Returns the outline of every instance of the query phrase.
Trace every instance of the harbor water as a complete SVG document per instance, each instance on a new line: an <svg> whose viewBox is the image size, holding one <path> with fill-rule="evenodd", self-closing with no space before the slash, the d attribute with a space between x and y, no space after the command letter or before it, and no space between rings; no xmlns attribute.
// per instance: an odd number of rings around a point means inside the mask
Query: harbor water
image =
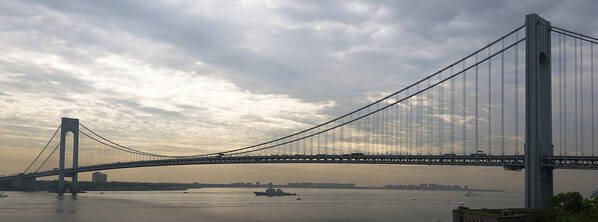
<svg viewBox="0 0 598 222"><path fill-rule="evenodd" d="M253 191L263 191L263 189L251 188L203 188L184 191L125 191L91 192L80 194L74 200L69 194L59 199L56 194L44 192L5 192L9 196L0 199L0 221L52 221L125 221L134 222L157 221L292 221L441 221L452 221L452 210L461 204L474 208L493 208L522 207L524 203L524 193L500 192L476 192L477 195L466 196L465 192L449 191L378 190L354 189L283 189L287 192L296 193L300 196L284 196L278 197L256 196Z"/></svg>

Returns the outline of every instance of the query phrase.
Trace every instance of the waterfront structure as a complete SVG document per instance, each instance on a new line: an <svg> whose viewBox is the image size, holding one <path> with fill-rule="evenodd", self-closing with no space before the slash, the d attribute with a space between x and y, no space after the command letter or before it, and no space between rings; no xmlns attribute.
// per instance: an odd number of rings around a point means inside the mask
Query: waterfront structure
<svg viewBox="0 0 598 222"><path fill-rule="evenodd" d="M103 184L107 183L107 174L106 174L99 172L94 172L92 175L92 182L95 184Z"/></svg>
<svg viewBox="0 0 598 222"><path fill-rule="evenodd" d="M453 222L526 222L533 215L542 213L542 210L528 209L520 209L516 208L504 209L470 209L466 207L460 207L457 209L453 210Z"/></svg>
<svg viewBox="0 0 598 222"><path fill-rule="evenodd" d="M302 182L300 183L289 183L288 182L287 187L294 188L354 188L357 186L353 183L320 183L306 182Z"/></svg>
<svg viewBox="0 0 598 222"><path fill-rule="evenodd" d="M213 153L183 156L155 154L121 145L106 138L80 123L78 119L64 118L50 140L21 175L22 179L59 175L58 193L64 193L64 177L72 177L72 191L77 191L77 174L81 172L126 168L200 164L247 164L302 163L447 165L466 166L499 166L511 171L525 168L526 208L546 208L552 193L552 174L554 169L598 169L598 156L594 155L596 146L585 140L598 136L594 129L594 89L593 82L594 44L598 44L598 39L557 27L535 14L526 15L525 23L489 44L442 69L390 95L332 120L292 134L254 145ZM65 166L65 140L70 132L73 136L72 166ZM575 82L575 99L565 96L568 82ZM571 63L572 53L575 57L572 65L576 74L567 73L566 64ZM17 175L0 177L0 180L17 180ZM578 115L592 103L590 114ZM580 101L579 95L592 95L588 101ZM558 78L552 78L552 68L558 68ZM558 123L558 132L552 130L553 122ZM55 155L59 156L59 162L49 161ZM591 86L583 86L591 75ZM480 78L487 81L482 87L479 82ZM515 117L505 119L505 114ZM559 87L552 88L552 81ZM553 144L553 136L559 140ZM571 136L576 138L573 146ZM524 107L523 116L519 107ZM586 67L593 67L589 73ZM575 116L574 124L569 122ZM558 107L551 104L553 99ZM523 121L525 130L521 130Z"/></svg>

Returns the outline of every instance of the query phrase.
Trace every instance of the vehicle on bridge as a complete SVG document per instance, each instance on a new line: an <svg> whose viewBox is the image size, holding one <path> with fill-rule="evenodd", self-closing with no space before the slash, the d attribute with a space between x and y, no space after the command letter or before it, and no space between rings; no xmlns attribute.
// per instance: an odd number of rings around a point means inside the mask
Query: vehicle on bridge
<svg viewBox="0 0 598 222"><path fill-rule="evenodd" d="M484 151L480 150L479 150L476 152L469 155L474 156L487 156L487 155Z"/></svg>

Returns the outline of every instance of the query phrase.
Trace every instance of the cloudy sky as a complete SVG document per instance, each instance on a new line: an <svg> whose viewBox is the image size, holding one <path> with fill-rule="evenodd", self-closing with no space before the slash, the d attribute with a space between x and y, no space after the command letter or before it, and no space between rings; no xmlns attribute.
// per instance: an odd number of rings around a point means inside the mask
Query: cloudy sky
<svg viewBox="0 0 598 222"><path fill-rule="evenodd" d="M523 23L525 14L535 12L559 26L598 37L597 3L593 1L228 1L172 1L3 1L0 5L0 121L0 175L21 171L48 139L63 117L74 117L114 141L154 153L191 154L219 151L253 144L299 130L330 119L399 89L479 48ZM497 184L471 180L470 184L519 189L523 187L522 173L505 172L498 168L482 168L371 166L285 165L281 166L169 167L151 170L145 169L112 171L116 179L230 182L238 180L270 180L283 183L299 180L355 182L362 185L379 185L389 183L456 183L457 178L474 173L489 179L499 177L506 181ZM280 174L282 170L295 172L301 176L291 177ZM563 184L563 189L577 188L578 184ZM422 171L423 176L412 176L412 171ZM177 176L163 178L165 171ZM578 174L595 176L591 171ZM339 178L327 177L334 172ZM144 171L141 177L132 175Z"/></svg>

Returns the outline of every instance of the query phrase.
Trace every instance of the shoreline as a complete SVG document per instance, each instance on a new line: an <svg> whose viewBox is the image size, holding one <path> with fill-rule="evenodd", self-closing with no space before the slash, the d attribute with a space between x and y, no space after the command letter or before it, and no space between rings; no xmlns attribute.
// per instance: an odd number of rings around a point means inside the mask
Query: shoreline
<svg viewBox="0 0 598 222"><path fill-rule="evenodd" d="M352 183L341 184L339 183L299 183L277 184L243 183L216 184L204 183L159 183L137 182L128 182L116 181L97 184L87 181L79 181L79 187L81 191L182 191L195 188L197 189L204 188L248 188L265 189L269 187L285 189L301 188L306 189L340 189L363 190L398 190L443 191L476 192L506 192L505 190L495 189L489 189L471 188L466 185L463 187L456 185L422 184L416 185L396 185L374 186L356 186ZM50 192L54 191L57 184L56 180L49 181L41 180L37 182L37 187L36 191L46 191ZM19 191L19 189L11 184L0 184L0 191ZM70 182L66 182L64 186L68 189L70 186Z"/></svg>

